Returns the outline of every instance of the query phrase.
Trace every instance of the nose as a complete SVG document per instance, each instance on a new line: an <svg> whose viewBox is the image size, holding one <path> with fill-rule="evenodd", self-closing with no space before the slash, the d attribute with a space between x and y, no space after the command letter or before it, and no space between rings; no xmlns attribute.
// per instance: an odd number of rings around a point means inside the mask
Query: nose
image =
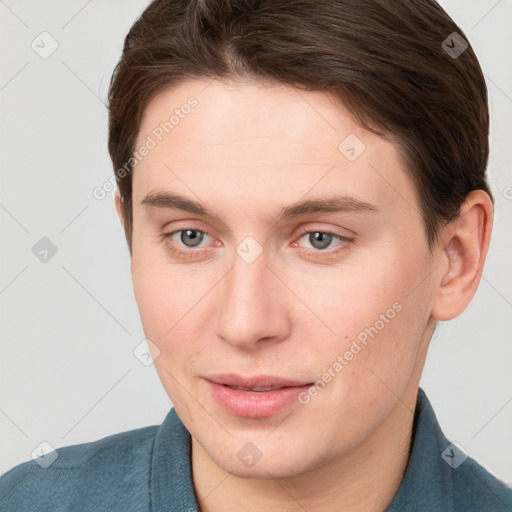
<svg viewBox="0 0 512 512"><path fill-rule="evenodd" d="M236 254L233 261L233 265L223 281L219 289L216 328L218 337L227 343L238 348L249 350L258 349L262 342L269 343L276 343L288 337L291 326L290 310L291 312L290 296L286 294L286 287L267 266L268 261L264 254L250 264Z"/></svg>

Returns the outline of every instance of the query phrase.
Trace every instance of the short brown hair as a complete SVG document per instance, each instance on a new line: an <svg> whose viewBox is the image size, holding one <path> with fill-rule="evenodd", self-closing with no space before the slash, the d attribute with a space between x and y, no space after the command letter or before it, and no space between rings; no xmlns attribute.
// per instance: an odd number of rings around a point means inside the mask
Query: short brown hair
<svg viewBox="0 0 512 512"><path fill-rule="evenodd" d="M131 161L144 108L158 92L189 79L255 79L280 83L305 90L323 91L340 100L364 128L396 142L415 186L430 248L434 245L440 227L457 216L466 197L472 190L483 189L492 197L486 178L489 120L486 83L477 59L462 31L434 0L154 0L137 19L126 37L123 54L113 73L109 91L109 150L123 203L125 233L130 251L133 219L132 196L132 172L117 173ZM445 51L455 47L460 55Z"/></svg>

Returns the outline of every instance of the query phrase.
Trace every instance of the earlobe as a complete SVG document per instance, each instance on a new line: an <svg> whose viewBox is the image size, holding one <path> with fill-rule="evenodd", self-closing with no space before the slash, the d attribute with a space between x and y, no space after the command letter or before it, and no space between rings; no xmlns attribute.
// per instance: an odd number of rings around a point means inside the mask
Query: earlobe
<svg viewBox="0 0 512 512"><path fill-rule="evenodd" d="M440 280L433 305L432 315L436 320L443 321L453 319L463 312L473 297L479 284L490 241L490 237L492 226L492 202L488 194L481 190L475 190L469 194L458 217L443 228L440 238L439 265L442 269Z"/></svg>

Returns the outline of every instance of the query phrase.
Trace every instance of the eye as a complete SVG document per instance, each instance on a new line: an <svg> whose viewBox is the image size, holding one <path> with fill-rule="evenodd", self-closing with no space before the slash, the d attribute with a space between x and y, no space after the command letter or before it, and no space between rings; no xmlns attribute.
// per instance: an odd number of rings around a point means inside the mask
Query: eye
<svg viewBox="0 0 512 512"><path fill-rule="evenodd" d="M207 238L213 238L205 232L200 230L194 229L181 229L165 234L164 237L169 239L180 248L188 248L192 249L200 246L201 243Z"/></svg>
<svg viewBox="0 0 512 512"><path fill-rule="evenodd" d="M297 242L291 245L302 247L306 252L312 256L319 256L332 255L338 252L347 249L349 245L354 239L337 234L329 231L311 230L304 229ZM305 242L300 241L305 240Z"/></svg>
<svg viewBox="0 0 512 512"><path fill-rule="evenodd" d="M325 249L329 247L329 246L335 238L336 235L326 232L315 231L311 231L302 236L301 239L305 237L310 244L316 249Z"/></svg>

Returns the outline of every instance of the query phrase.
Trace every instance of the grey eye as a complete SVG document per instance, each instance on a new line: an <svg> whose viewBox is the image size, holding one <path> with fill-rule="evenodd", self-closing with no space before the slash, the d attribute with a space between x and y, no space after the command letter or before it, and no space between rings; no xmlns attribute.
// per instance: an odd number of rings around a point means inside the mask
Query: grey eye
<svg viewBox="0 0 512 512"><path fill-rule="evenodd" d="M324 249L330 245L334 237L335 236L329 233L319 232L309 232L308 235L308 240L315 249Z"/></svg>
<svg viewBox="0 0 512 512"><path fill-rule="evenodd" d="M201 243L204 238L204 233L200 231L196 230L192 230L186 229L188 230L181 230L180 240L185 246L190 247L195 247Z"/></svg>

